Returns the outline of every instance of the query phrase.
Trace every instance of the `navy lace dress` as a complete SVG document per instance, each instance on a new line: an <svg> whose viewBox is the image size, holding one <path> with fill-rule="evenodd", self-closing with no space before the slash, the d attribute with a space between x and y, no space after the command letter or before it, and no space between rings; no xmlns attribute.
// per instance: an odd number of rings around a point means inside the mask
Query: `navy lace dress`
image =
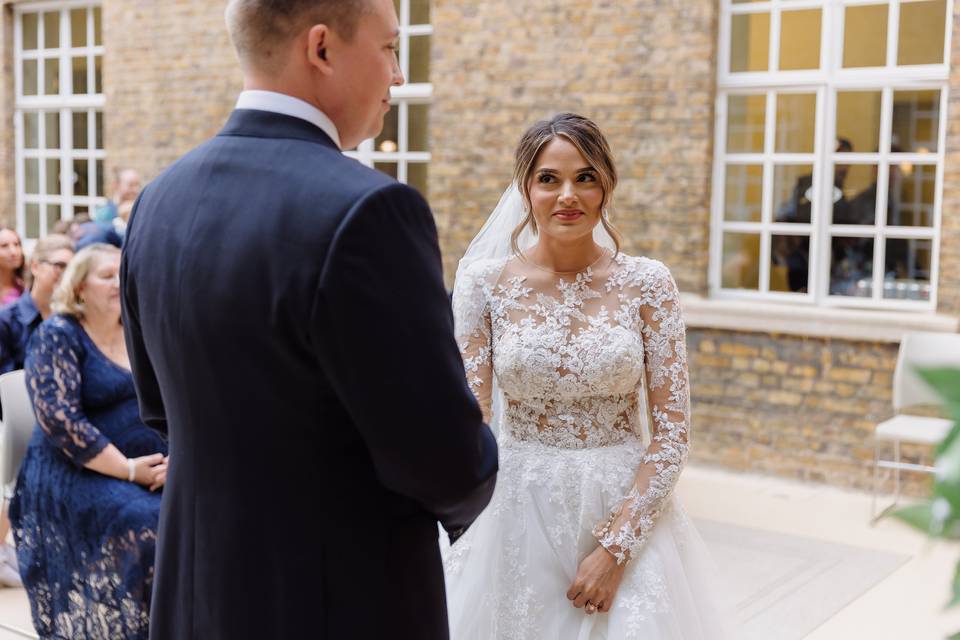
<svg viewBox="0 0 960 640"><path fill-rule="evenodd" d="M111 443L129 458L168 451L164 437L141 422L131 373L105 357L75 319L55 315L39 326L29 344L25 366L28 388L39 420L21 469L10 511L22 577L30 600L34 624L41 637L77 640L147 638L160 495L138 485L102 475L83 466Z"/></svg>

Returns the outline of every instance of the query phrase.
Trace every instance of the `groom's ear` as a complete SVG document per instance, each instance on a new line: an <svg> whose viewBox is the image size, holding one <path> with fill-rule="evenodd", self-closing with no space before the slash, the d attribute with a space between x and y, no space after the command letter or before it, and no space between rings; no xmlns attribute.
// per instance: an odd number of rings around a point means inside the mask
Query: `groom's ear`
<svg viewBox="0 0 960 640"><path fill-rule="evenodd" d="M328 54L328 48L331 43L331 32L327 26L322 24L318 24L310 28L307 35L307 55L310 65L327 74L332 73L332 67L330 64Z"/></svg>

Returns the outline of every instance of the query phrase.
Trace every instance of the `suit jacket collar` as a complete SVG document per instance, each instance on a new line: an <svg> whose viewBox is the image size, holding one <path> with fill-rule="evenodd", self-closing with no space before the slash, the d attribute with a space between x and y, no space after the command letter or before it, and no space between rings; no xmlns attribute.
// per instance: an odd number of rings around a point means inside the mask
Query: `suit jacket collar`
<svg viewBox="0 0 960 640"><path fill-rule="evenodd" d="M324 131L313 124L297 117L267 111L248 109L236 109L232 113L226 124L218 135L223 136L230 136L297 139L322 144L340 152L339 147Z"/></svg>

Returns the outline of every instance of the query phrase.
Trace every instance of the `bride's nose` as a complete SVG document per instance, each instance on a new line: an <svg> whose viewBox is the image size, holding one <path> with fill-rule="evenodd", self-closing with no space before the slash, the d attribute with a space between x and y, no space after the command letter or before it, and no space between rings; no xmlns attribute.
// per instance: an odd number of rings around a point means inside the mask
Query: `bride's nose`
<svg viewBox="0 0 960 640"><path fill-rule="evenodd" d="M575 192L571 183L567 182L564 184L558 199L560 204L564 206L567 206L575 204L576 198Z"/></svg>

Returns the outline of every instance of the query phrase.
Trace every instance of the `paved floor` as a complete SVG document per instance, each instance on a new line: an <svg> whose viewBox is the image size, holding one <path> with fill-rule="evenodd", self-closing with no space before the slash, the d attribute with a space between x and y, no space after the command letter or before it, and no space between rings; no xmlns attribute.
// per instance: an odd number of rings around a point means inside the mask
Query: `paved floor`
<svg viewBox="0 0 960 640"><path fill-rule="evenodd" d="M947 600L960 547L943 543L933 544L895 521L883 521L874 527L869 524L870 499L866 494L757 476L691 467L684 474L679 490L680 497L689 513L697 518L751 528L908 556L909 560L808 635L805 640L941 640L960 629L960 609L943 612L942 606ZM22 590L0 590L0 625L29 630L29 606ZM0 640L20 640L28 636L0 628Z"/></svg>

